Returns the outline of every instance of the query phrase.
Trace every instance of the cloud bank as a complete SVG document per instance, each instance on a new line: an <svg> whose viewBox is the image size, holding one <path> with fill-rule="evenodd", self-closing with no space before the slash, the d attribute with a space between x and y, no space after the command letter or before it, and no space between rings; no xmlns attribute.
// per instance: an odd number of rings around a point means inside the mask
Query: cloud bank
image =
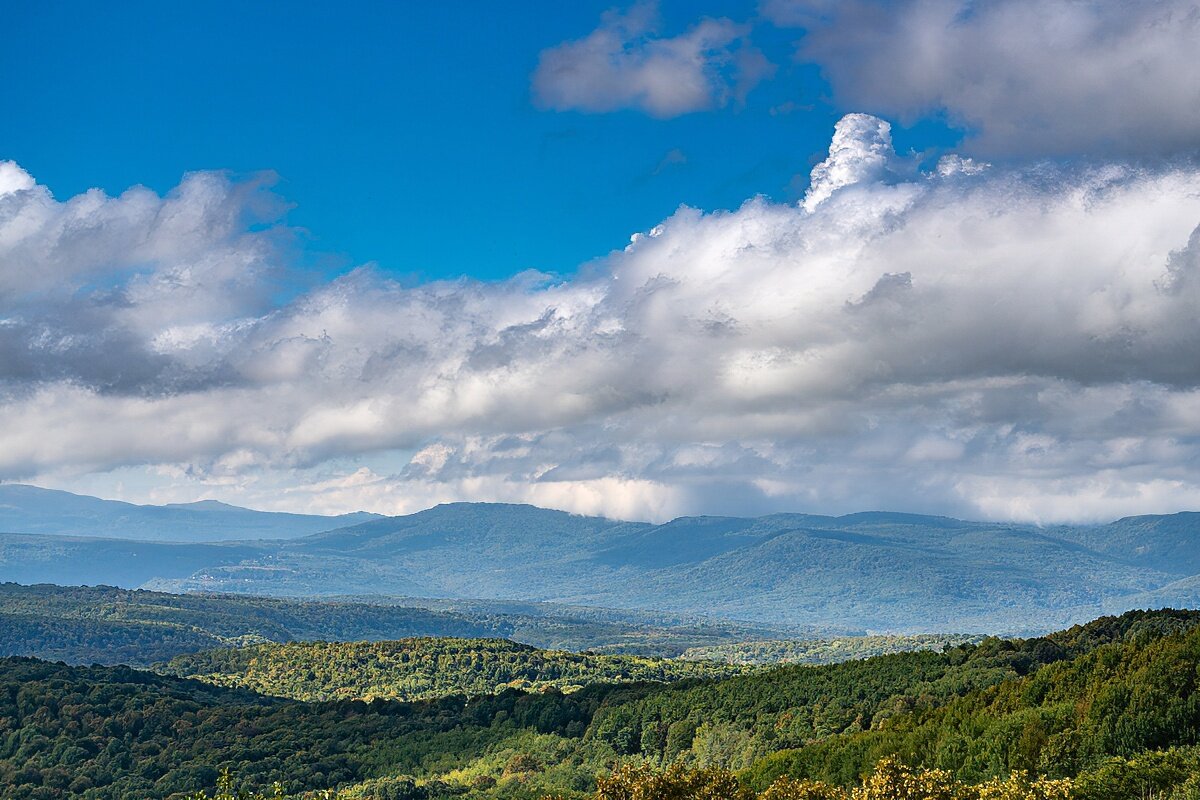
<svg viewBox="0 0 1200 800"><path fill-rule="evenodd" d="M1193 0L1088 0L788 0L764 0L762 13L778 25L805 27L800 56L821 66L842 106L866 108L907 121L938 112L971 131L970 149L984 155L1166 155L1200 150L1200 5Z"/></svg>
<svg viewBox="0 0 1200 800"><path fill-rule="evenodd" d="M283 301L278 286L289 270L289 231L278 222L284 205L262 181L239 182L215 173L193 173L164 198L139 187L114 198L97 191L59 202L14 163L0 169L0 477L69 485L73 476L142 467L154 470L161 485L264 507L401 512L449 499L519 500L584 512L657 519L684 513L748 513L778 508L841 511L881 507L1039 520L1094 518L1200 506L1200 171L1194 167L990 168L952 155L926 173L893 152L885 121L852 114L840 123L807 197L797 206L752 199L735 211L708 213L687 207L569 280L531 272L497 284L463 280L406 287L366 267Z"/></svg>
<svg viewBox="0 0 1200 800"><path fill-rule="evenodd" d="M773 70L762 54L745 40L750 27L724 19L704 19L679 36L669 38L656 36L657 14L653 4L641 3L624 14L612 11L605 14L599 27L583 39L566 42L542 51L531 83L535 102L545 109L606 112L633 107L660 119L727 105L731 101L742 103L750 90Z"/></svg>

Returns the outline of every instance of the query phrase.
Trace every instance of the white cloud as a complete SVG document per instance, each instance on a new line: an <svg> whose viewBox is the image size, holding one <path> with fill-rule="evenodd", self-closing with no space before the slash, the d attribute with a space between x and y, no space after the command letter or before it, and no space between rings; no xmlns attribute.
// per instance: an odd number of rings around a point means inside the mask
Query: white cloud
<svg viewBox="0 0 1200 800"><path fill-rule="evenodd" d="M856 113L847 115L837 122L827 158L813 169L809 188L802 204L809 212L826 200L838 189L850 185L881 180L894 156L889 123L867 114Z"/></svg>
<svg viewBox="0 0 1200 800"><path fill-rule="evenodd" d="M531 82L535 101L545 109L605 112L636 107L653 117L666 118L726 105L729 101L743 102L747 93L774 69L762 54L745 41L749 28L726 19L705 19L676 37L657 37L655 5L643 2L625 13L606 12L599 27L583 39L565 42L542 51Z"/></svg>
<svg viewBox="0 0 1200 800"><path fill-rule="evenodd" d="M527 501L582 512L654 519L677 514L889 508L1042 519L1091 518L1193 505L1200 489L1200 259L1200 171L1192 166L1004 169L950 159L926 175L892 154L885 122L856 115L840 123L829 160L816 167L812 193L798 206L753 199L735 211L706 213L686 207L579 277L564 280L531 272L497 284L463 280L406 287L364 268L280 304L268 299L286 266L276 241L287 232L262 226L261 209L281 207L261 190L209 174L194 174L166 198L138 189L115 198L93 193L61 202L26 180L0 202L0 476L95 488L110 470L132 499L211 497L274 509L409 511L445 499ZM55 278L22 290L31 262Z"/></svg>
<svg viewBox="0 0 1200 800"><path fill-rule="evenodd" d="M1158 155L1197 151L1200 141L1200 5L1193 0L1132 1L1126 0L999 0L984 3L958 0L764 0L762 12L778 24L805 27L800 55L821 66L841 104L911 120L938 111L974 132L969 147L980 153L1014 155Z"/></svg>
<svg viewBox="0 0 1200 800"><path fill-rule="evenodd" d="M0 161L0 197L20 191L26 191L34 188L35 182L30 174L11 161Z"/></svg>

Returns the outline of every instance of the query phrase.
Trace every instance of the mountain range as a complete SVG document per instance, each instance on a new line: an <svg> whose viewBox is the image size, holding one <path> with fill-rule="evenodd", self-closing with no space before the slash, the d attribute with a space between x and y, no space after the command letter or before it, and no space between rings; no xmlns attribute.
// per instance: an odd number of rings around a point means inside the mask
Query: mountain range
<svg viewBox="0 0 1200 800"><path fill-rule="evenodd" d="M183 504L139 505L21 484L2 484L0 488L0 531L78 536L91 536L179 542L219 541L234 539L278 539L296 537L380 518L377 514L359 512L337 516L327 516L255 511L211 500Z"/></svg>
<svg viewBox="0 0 1200 800"><path fill-rule="evenodd" d="M758 622L869 631L1035 632L1130 608L1200 605L1200 513L1134 517L1100 525L1037 526L879 512L835 516L777 514L755 518L685 517L660 525L583 516L522 505L455 503L400 517L375 518L323 531L298 530L285 539L281 520L274 540L226 524L219 527L223 541L172 543L166 529L136 528L159 541L110 538L58 534L52 516L21 531L0 535L0 579L24 583L104 584L172 591L236 592L283 596L377 595L551 602L707 615ZM189 506L192 515L247 519L261 527L260 512Z"/></svg>

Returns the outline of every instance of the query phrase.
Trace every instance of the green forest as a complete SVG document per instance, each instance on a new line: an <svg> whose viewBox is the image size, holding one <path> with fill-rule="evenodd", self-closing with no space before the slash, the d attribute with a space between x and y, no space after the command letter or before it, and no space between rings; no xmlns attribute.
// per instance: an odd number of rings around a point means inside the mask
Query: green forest
<svg viewBox="0 0 1200 800"><path fill-rule="evenodd" d="M832 661L858 657L857 637L842 637L846 646L828 649L824 639L811 640L812 631L648 612L495 601L433 601L415 598L339 598L317 601L220 594L177 594L103 586L24 585L0 582L0 656L28 656L76 664L126 664L144 666L203 650L256 643L307 641L377 641L416 637L503 638L543 648L672 657L690 650L702 655L706 648L767 638L791 640L804 633L813 653ZM887 638L895 649L911 649L923 645L903 636Z"/></svg>
<svg viewBox="0 0 1200 800"><path fill-rule="evenodd" d="M593 683L640 682L723 677L747 671L743 668L714 661L697 661L542 650L500 639L412 638L398 641L372 642L313 642L255 645L179 656L158 668L160 672L226 686L241 686L266 694L308 701L347 699L372 699L422 700L454 694L481 695L512 688L536 691L552 687L568 693Z"/></svg>
<svg viewBox="0 0 1200 800"><path fill-rule="evenodd" d="M502 639L417 638L376 642L313 642L269 643L209 650L178 656L154 668L159 672L225 686L240 686L266 694L308 701L379 698L405 700L429 699L455 693L470 695L487 694L510 688L536 690L551 686L568 693L589 684L648 681L667 682L688 678L717 678L745 673L755 666L792 663L834 663L886 654L933 649L974 641L979 637L944 635L907 636L895 635L796 641L753 642L688 649L679 659L544 650Z"/></svg>
<svg viewBox="0 0 1200 800"><path fill-rule="evenodd" d="M918 634L912 635L894 634L890 635L868 635L796 640L781 639L728 643L689 648L680 655L684 659L721 661L732 664L754 665L799 663L810 664L827 664L896 653L923 650L936 650L981 641L984 637L975 635L955 634Z"/></svg>
<svg viewBox="0 0 1200 800"><path fill-rule="evenodd" d="M345 699L305 701L125 667L76 666L18 657L0 660L0 783L9 798L178 798L215 793L226 769L223 791L294 797L338 796L350 800L431 800L438 797L491 798L763 798L1012 798L1123 800L1132 797L1195 798L1200 764L1200 612L1158 611L1103 618L1059 633L1025 640L987 639L937 651L900 653L824 666L786 665L725 677L686 677L672 682L590 683L568 693L553 685L476 694L451 685L442 696L418 701ZM470 681L501 673L488 659L532 652L490 642L466 642L452 672ZM285 695L295 689L269 686L264 672L260 688ZM308 659L341 649L308 648Z"/></svg>

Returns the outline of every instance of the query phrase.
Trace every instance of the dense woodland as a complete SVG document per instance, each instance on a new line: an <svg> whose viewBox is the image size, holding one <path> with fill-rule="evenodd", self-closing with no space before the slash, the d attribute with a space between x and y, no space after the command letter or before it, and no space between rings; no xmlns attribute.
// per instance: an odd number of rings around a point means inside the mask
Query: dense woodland
<svg viewBox="0 0 1200 800"><path fill-rule="evenodd" d="M233 644L314 639L371 639L426 635L469 637L510 636L514 630L511 620L481 614L476 617L393 605L346 602L321 603L227 595L183 595L106 587L26 586L3 582L0 593L0 655L28 655L71 663L126 663L146 665L186 653Z"/></svg>
<svg viewBox="0 0 1200 800"><path fill-rule="evenodd" d="M264 642L392 640L417 636L472 638L501 637L544 648L676 657L687 650L768 637L793 637L803 632L791 629L641 612L583 608L547 604L477 601L433 601L410 598L366 598L311 601L217 594L176 594L102 586L80 587L0 583L0 656L30 656L76 664L127 664L145 666L181 655L225 646ZM836 660L855 656L851 649L829 650L817 642L813 647ZM904 649L909 637L899 637L896 645Z"/></svg>
<svg viewBox="0 0 1200 800"><path fill-rule="evenodd" d="M406 700L430 699L452 693L481 694L512 688L535 690L551 686L569 692L588 684L726 677L748 671L748 666L775 663L834 663L886 654L932 649L964 643L973 637L932 635L852 637L821 640L758 642L690 649L679 659L542 650L500 639L472 640L449 638L425 638L386 642L299 642L216 649L176 657L155 669L166 674L195 678L219 685L249 688L261 693L308 701L380 698Z"/></svg>
<svg viewBox="0 0 1200 800"><path fill-rule="evenodd" d="M931 634L899 635L870 635L846 637L833 637L820 639L749 641L689 648L680 656L686 659L723 661L732 664L754 665L775 664L827 664L896 653L923 650L936 650L982 641L982 636L958 634Z"/></svg>
<svg viewBox="0 0 1200 800"><path fill-rule="evenodd" d="M0 660L0 784L12 798L165 798L214 789L223 768L268 794L276 781L286 796L336 789L346 798L425 800L443 796L526 798L599 794L600 800L660 796L627 787L612 795L597 778L627 764L636 780L667 781L672 764L683 784L668 796L718 798L686 770L731 777L739 790L765 798L839 797L843 788L857 797L1038 797L1030 788L982 795L979 786L1026 769L1034 778L1070 779L1074 798L1102 800L1144 796L1148 790L1194 799L1200 754L1200 612L1133 612L1045 637L1014 641L990 639L940 652L904 653L828 666L785 666L722 679L688 679L673 683L593 684L568 694L551 687L531 692L512 689L470 698L460 693L420 702L342 700L306 703L122 667L75 667L22 658ZM914 786L939 775L950 783L932 794L870 794L879 764L886 770L916 770L899 782Z"/></svg>
<svg viewBox="0 0 1200 800"><path fill-rule="evenodd" d="M864 779L849 787L834 786L823 782L782 777L762 792L754 792L729 771L717 768L692 768L676 763L660 769L646 764L626 764L598 777L596 789L586 800L1069 800L1074 785L1069 779L1046 779L1018 773L976 784L964 783L945 770L912 769L895 759L883 759ZM211 795L203 791L190 795L187 800L268 800L285 796L282 785L276 782L267 793L240 788L227 770L219 777L217 790ZM335 800L349 795L332 789L313 793L318 800ZM421 797L421 788L414 783L391 797ZM1170 797L1183 797L1200 783L1193 778Z"/></svg>
<svg viewBox="0 0 1200 800"><path fill-rule="evenodd" d="M551 687L570 692L592 683L640 682L722 677L742 673L746 669L718 662L548 651L497 639L415 638L388 642L315 642L259 645L179 656L159 668L161 672L227 686L241 686L266 694L308 701L376 698L406 700L432 699L450 694L481 695L513 688L537 691Z"/></svg>

